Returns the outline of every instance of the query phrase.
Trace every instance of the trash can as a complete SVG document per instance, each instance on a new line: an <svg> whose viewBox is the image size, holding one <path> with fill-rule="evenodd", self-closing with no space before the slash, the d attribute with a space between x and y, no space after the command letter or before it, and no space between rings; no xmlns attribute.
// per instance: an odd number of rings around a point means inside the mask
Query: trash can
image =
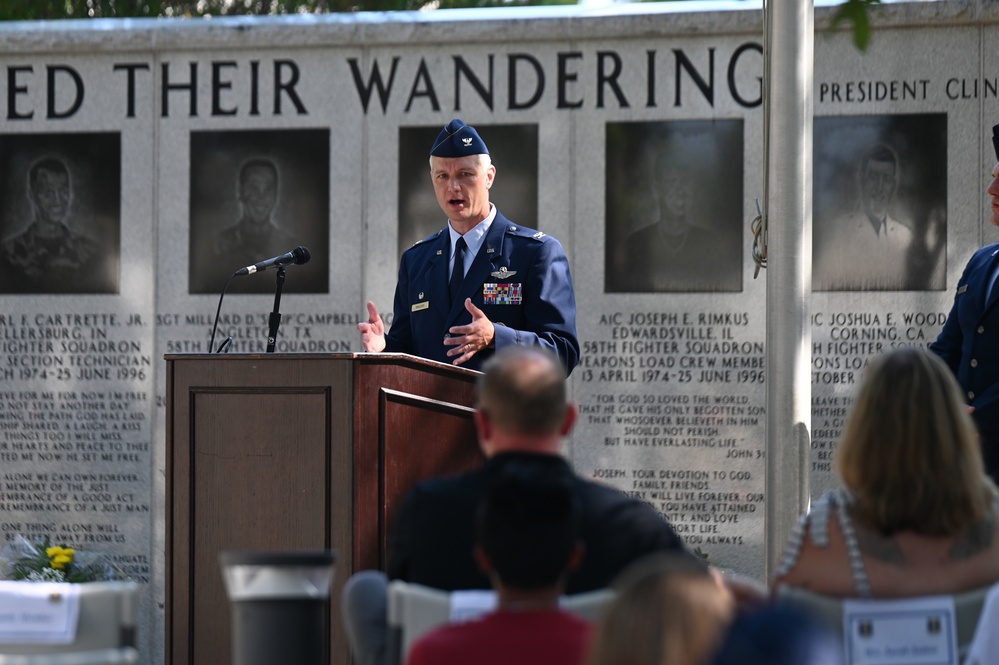
<svg viewBox="0 0 999 665"><path fill-rule="evenodd" d="M219 557L232 612L232 665L327 665L330 622L329 599L334 570L335 555L333 551L275 552L230 551L220 553Z"/></svg>

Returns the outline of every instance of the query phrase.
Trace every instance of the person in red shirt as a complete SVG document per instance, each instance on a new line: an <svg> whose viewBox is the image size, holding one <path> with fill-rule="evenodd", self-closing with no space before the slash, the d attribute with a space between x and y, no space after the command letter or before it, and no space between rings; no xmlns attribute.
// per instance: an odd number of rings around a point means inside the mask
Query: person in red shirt
<svg viewBox="0 0 999 665"><path fill-rule="evenodd" d="M476 559L490 578L498 598L497 610L472 621L446 626L429 633L415 643L406 661L408 665L463 665L469 663L480 665L580 665L584 663L590 635L590 623L559 608L559 599L570 571L578 565L583 555L583 548L579 539L579 509L573 494L569 475L562 466L548 463L543 459L508 465L490 487L478 513Z"/></svg>

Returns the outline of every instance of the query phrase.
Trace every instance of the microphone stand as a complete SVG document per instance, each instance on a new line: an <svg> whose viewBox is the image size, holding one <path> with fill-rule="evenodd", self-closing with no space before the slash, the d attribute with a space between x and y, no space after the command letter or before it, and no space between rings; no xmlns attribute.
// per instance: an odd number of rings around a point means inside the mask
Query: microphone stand
<svg viewBox="0 0 999 665"><path fill-rule="evenodd" d="M284 266L279 266L277 271L276 280L276 286L273 310L270 314L269 321L269 331L266 352L271 353L275 352L276 339L281 320L281 316L279 312L281 296L284 282L285 282L286 272Z"/></svg>

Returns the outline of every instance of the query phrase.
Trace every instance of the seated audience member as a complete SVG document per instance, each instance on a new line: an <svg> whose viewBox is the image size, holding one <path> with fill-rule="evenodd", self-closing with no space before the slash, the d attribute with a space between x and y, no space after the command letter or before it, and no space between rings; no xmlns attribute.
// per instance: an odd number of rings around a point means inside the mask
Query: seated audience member
<svg viewBox="0 0 999 665"><path fill-rule="evenodd" d="M841 665L845 663L839 636L831 632L828 628L801 611L786 606L767 606L750 613L737 617L726 633L721 647L710 665Z"/></svg>
<svg viewBox="0 0 999 665"><path fill-rule="evenodd" d="M585 620L559 609L559 598L570 570L576 567L584 553L578 537L579 518L571 487L571 475L551 460L536 460L507 466L491 485L479 513L475 557L492 582L498 597L498 610L473 620L440 628L424 636L414 644L407 661L408 665L462 665L468 663L479 665L583 665L591 627Z"/></svg>
<svg viewBox="0 0 999 665"><path fill-rule="evenodd" d="M920 349L898 349L872 361L855 399L837 450L836 466L845 488L825 494L813 503L811 513L800 519L781 562L775 583L804 587L821 594L840 597L895 598L960 592L988 585L999 580L999 508L995 486L986 475L973 424L959 388L947 366L937 357Z"/></svg>
<svg viewBox="0 0 999 665"><path fill-rule="evenodd" d="M629 568L614 585L616 596L596 628L588 665L707 665L717 650L736 610L735 599L718 573L696 558L671 555L652 555Z"/></svg>
<svg viewBox="0 0 999 665"><path fill-rule="evenodd" d="M577 406L567 401L565 372L558 358L541 348L514 346L499 350L487 364L478 385L478 408L475 419L480 445L488 461L482 468L456 477L431 479L417 484L397 509L389 541L388 577L450 591L489 588L490 580L478 567L474 558L476 508L489 484L508 464L540 459L562 468L570 477L571 488L580 510L580 536L587 556L566 582L566 593L572 594L606 588L617 574L631 562L648 553L665 550L687 553L685 545L669 524L647 504L604 485L575 475L561 452L562 439L571 431L578 415ZM345 626L356 662L362 665L383 664L386 633L386 576L378 571L362 571L347 581L341 599Z"/></svg>
<svg viewBox="0 0 999 665"><path fill-rule="evenodd" d="M974 635L966 656L965 665L987 665L999 662L999 610L999 585L995 585L988 593L983 606Z"/></svg>
<svg viewBox="0 0 999 665"><path fill-rule="evenodd" d="M479 401L475 419L480 445L487 460L484 468L456 477L433 479L417 484L400 505L389 542L388 577L447 590L489 588L489 579L479 570L473 557L475 510L490 480L508 464L545 455L570 472L570 463L561 456L562 439L569 434L578 416L578 408L567 400L565 373L556 357L539 348L513 347L497 352L495 361L488 364L479 384ZM604 485L573 475L573 492L581 504L582 538L587 554L581 566L569 578L566 591L570 594L605 588L624 567L639 556L663 549L684 549L683 543L669 524L647 504Z"/></svg>

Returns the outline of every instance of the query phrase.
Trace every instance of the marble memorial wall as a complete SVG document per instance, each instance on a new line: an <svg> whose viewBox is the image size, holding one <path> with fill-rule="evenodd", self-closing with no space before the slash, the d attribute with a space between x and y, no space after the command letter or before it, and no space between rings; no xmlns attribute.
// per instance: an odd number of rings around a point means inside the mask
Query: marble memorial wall
<svg viewBox="0 0 999 665"><path fill-rule="evenodd" d="M762 27L759 11L671 13L668 7L644 5L636 11L596 15L573 9L525 21L517 14L430 13L396 23L359 14L315 19L0 25L0 237L0 543L20 533L105 551L146 588L141 630L148 653L162 654L165 353L208 352L219 294L233 270L304 245L312 261L287 270L277 352L356 352L365 299L377 301L389 323L399 252L444 225L427 176L427 148L441 125L457 116L478 127L499 170L491 198L511 220L560 238L570 258L576 289L582 358L570 381L582 415L568 448L577 470L649 502L713 563L759 577L763 571L766 339L766 272L755 278L750 227L763 186ZM987 137L999 88L995 53L980 48L996 32L994 11L963 26L959 8L948 2L880 7L869 52L856 51L848 33L820 30L815 40L812 347L812 493L836 486L833 455L855 388L870 357L894 347L930 343L946 318L963 263L977 247L993 240L984 193L993 159ZM268 271L229 282L213 346L231 337L231 353L264 352L277 273ZM866 215L885 216L890 242L876 238Z"/></svg>

